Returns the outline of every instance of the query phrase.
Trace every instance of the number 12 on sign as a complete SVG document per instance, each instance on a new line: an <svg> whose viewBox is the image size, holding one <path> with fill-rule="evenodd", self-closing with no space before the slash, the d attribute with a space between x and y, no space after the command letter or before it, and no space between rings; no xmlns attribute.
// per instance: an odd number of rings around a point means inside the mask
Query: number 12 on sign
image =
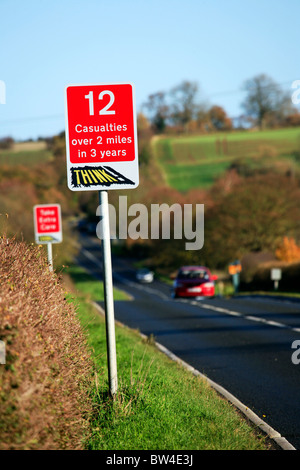
<svg viewBox="0 0 300 470"><path fill-rule="evenodd" d="M111 115L115 114L115 110L110 110L110 108L113 104L115 100L115 97L113 93L109 90L105 90L100 93L99 94L98 99L101 100L103 99L104 95L109 95L110 99L110 101L103 108L99 110L99 115ZM93 91L89 91L89 93L84 97L89 100L89 113L90 115L94 115L94 100Z"/></svg>

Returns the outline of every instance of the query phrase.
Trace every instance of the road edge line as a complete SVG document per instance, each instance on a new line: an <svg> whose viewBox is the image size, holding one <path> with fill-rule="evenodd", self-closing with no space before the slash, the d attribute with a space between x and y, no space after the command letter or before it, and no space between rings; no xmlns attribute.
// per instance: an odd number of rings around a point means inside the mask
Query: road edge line
<svg viewBox="0 0 300 470"><path fill-rule="evenodd" d="M155 341L154 343L157 348L171 359L181 365L195 376L199 376L208 382L210 386L231 403L239 410L255 425L272 440L283 450L298 450L291 444L279 432L275 430L239 400L224 388L196 369L181 359L161 344ZM99 311L102 316L106 316L102 307L94 301L91 301L92 305ZM119 321L115 320L116 323L123 327L131 329L131 328ZM148 339L147 335L143 334L139 330L138 333L144 340Z"/></svg>

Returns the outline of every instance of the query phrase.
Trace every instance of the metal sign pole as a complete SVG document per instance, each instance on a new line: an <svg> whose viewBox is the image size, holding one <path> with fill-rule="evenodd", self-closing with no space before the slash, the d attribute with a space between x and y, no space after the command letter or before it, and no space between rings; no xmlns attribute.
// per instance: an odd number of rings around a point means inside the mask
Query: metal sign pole
<svg viewBox="0 0 300 470"><path fill-rule="evenodd" d="M50 271L53 271L53 265L52 248L52 243L50 242L51 243L47 243L48 262L49 267Z"/></svg>
<svg viewBox="0 0 300 470"><path fill-rule="evenodd" d="M108 200L108 192L100 190L99 193L99 202L101 206L101 210L102 218L101 222L102 230L101 236L102 242L103 276L105 313L106 323L107 350L108 370L109 387L112 397L116 394L118 386L117 379L117 371L116 348L115 331L114 308L112 273L111 251L110 238L109 215Z"/></svg>

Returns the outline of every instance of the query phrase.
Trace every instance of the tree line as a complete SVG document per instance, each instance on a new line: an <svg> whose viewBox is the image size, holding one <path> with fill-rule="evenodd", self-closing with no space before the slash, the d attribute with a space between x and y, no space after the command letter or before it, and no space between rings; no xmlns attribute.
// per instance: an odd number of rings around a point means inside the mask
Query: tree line
<svg viewBox="0 0 300 470"><path fill-rule="evenodd" d="M209 105L203 100L199 102L199 87L196 82L184 81L168 91L159 91L149 95L147 100L142 107L143 112L150 121L152 129L155 133L162 133L173 130L180 132L194 132L226 131L238 127L258 127L258 129L300 125L300 114L297 108L293 106L290 94L282 89L280 85L269 76L265 74L259 74L245 81L242 86L242 90L246 94L241 106L243 113L238 117L238 122L234 124L233 119L229 117L225 109L217 104Z"/></svg>

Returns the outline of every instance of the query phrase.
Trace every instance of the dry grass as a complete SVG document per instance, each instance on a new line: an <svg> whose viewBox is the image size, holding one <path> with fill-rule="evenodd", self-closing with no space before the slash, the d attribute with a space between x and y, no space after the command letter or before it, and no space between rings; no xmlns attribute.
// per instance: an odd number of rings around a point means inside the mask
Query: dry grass
<svg viewBox="0 0 300 470"><path fill-rule="evenodd" d="M14 143L12 149L10 149L14 152L31 151L45 150L47 147L47 143L44 141L36 141L38 142L31 141L33 142L28 141L30 142L18 142Z"/></svg>
<svg viewBox="0 0 300 470"><path fill-rule="evenodd" d="M82 330L73 305L67 302L57 275L48 269L43 250L35 245L29 246L25 243L2 237L0 241L0 339L6 344L6 365L0 365L0 449L81 449L89 430L89 418L92 411L92 405L88 398L93 369L92 362L88 351L85 334Z"/></svg>

